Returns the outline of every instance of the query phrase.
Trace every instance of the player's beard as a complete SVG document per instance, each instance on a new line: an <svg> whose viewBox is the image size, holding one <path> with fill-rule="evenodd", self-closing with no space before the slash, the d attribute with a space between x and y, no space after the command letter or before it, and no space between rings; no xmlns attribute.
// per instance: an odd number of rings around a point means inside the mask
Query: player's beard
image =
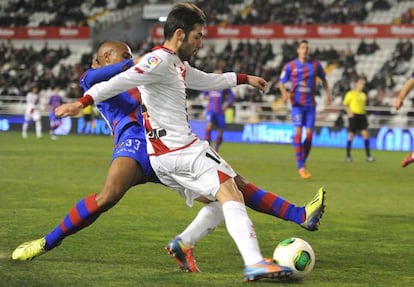
<svg viewBox="0 0 414 287"><path fill-rule="evenodd" d="M177 51L177 55L181 60L182 61L190 61L195 53L192 48L188 43L187 41L184 41Z"/></svg>

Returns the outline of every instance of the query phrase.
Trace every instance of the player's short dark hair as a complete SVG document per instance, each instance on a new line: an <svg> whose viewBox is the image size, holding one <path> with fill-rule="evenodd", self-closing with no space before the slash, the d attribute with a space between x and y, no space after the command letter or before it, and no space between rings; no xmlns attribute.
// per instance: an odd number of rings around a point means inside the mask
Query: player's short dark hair
<svg viewBox="0 0 414 287"><path fill-rule="evenodd" d="M164 26L164 39L171 39L175 31L180 28L183 29L187 37L189 33L193 30L196 24L205 25L206 23L206 17L204 12L200 8L195 5L191 3L179 3L174 6L168 15L167 20Z"/></svg>
<svg viewBox="0 0 414 287"><path fill-rule="evenodd" d="M309 41L305 39L303 39L300 41L299 42L297 47L300 47L302 43L303 44L309 44Z"/></svg>

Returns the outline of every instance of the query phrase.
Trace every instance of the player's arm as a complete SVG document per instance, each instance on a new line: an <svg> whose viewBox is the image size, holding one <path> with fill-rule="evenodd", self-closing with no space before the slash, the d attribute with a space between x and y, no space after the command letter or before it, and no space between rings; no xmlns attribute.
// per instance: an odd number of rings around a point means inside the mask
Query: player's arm
<svg viewBox="0 0 414 287"><path fill-rule="evenodd" d="M289 94L284 84L284 83L279 81L278 84L279 90L280 88L281 96L282 99L285 103L289 98Z"/></svg>
<svg viewBox="0 0 414 287"><path fill-rule="evenodd" d="M231 107L233 105L235 98L235 96L232 90L229 88L227 91L228 93L227 108Z"/></svg>
<svg viewBox="0 0 414 287"><path fill-rule="evenodd" d="M332 103L333 99L332 94L331 96L331 92L330 90L328 81L327 81L326 78L322 79L322 84L326 94L325 100L325 104L328 105Z"/></svg>
<svg viewBox="0 0 414 287"><path fill-rule="evenodd" d="M268 83L266 80L261 77L259 77L252 75L247 75L247 84L248 84L258 89L262 92L263 92L267 89Z"/></svg>
<svg viewBox="0 0 414 287"><path fill-rule="evenodd" d="M128 59L118 63L106 66L102 66L95 69L88 70L80 80L83 87L90 87L97 83L108 80L114 76L128 69L134 65L134 60Z"/></svg>
<svg viewBox="0 0 414 287"><path fill-rule="evenodd" d="M409 92L413 89L414 85L414 76L406 81L398 95L394 100L393 105L397 110L401 108L403 105L405 99Z"/></svg>
<svg viewBox="0 0 414 287"><path fill-rule="evenodd" d="M233 105L235 96L231 88L230 88L223 90L221 93L221 99L222 97L221 103L221 107L223 112L224 112Z"/></svg>
<svg viewBox="0 0 414 287"><path fill-rule="evenodd" d="M113 77L107 81L103 81L94 85L90 89L85 92L83 97L77 101L82 103L84 107L96 103L104 101L130 89L142 85L149 85L165 81L165 72L168 68L168 63L159 59L156 55L149 53L141 58L138 64L119 74ZM153 58L157 58L157 61L154 62ZM151 62L151 65L147 64Z"/></svg>
<svg viewBox="0 0 414 287"><path fill-rule="evenodd" d="M221 90L233 87L237 85L244 84L248 84L262 91L266 89L267 85L267 81L263 78L251 75L237 73L231 72L221 73L207 73L192 67L186 62L186 83L189 88L196 90Z"/></svg>
<svg viewBox="0 0 414 287"><path fill-rule="evenodd" d="M97 83L108 80L114 76L129 68L133 65L134 61L130 59L118 63L106 66L96 67L98 68L88 70L80 79L81 86L85 89L87 89ZM82 104L82 99L71 103L63 104L56 108L55 111L56 116L60 117L75 116L79 114L86 105Z"/></svg>
<svg viewBox="0 0 414 287"><path fill-rule="evenodd" d="M326 96L325 99L325 104L328 105L333 101L333 99L330 91L329 84L326 78L326 74L320 62L317 62L317 69L318 77L321 79L323 88L324 88Z"/></svg>
<svg viewBox="0 0 414 287"><path fill-rule="evenodd" d="M79 114L82 110L84 107L82 103L78 101L77 101L70 103L66 103L59 106L55 109L55 114L57 117L61 117L61 118L69 116L75 116Z"/></svg>
<svg viewBox="0 0 414 287"><path fill-rule="evenodd" d="M354 115L351 111L349 105L350 107L350 98L349 93L347 93L344 98L343 103L343 107L348 116L349 117L353 117Z"/></svg>
<svg viewBox="0 0 414 287"><path fill-rule="evenodd" d="M279 90L280 88L281 96L282 99L285 103L289 98L289 93L286 88L285 85L290 79L290 67L289 65L285 65L279 78L278 84Z"/></svg>

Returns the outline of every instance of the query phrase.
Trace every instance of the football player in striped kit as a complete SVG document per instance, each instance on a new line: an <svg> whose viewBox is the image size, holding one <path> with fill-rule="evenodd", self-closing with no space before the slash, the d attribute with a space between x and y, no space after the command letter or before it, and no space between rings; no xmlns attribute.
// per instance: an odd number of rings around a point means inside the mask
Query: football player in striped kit
<svg viewBox="0 0 414 287"><path fill-rule="evenodd" d="M302 179L309 179L311 175L306 166L306 161L310 153L312 145L312 140L316 117L316 105L315 96L317 85L317 77L321 80L326 93L325 98L326 104L329 104L333 101L325 73L320 62L315 59L309 59L309 44L307 40L301 40L297 48L297 58L284 65L278 84L284 101L290 100L291 108L291 116L292 122L295 127L295 133L293 141L294 150L297 163L298 173ZM302 142L303 128L306 128L306 133L305 140ZM285 84L290 82L290 92L286 89Z"/></svg>
<svg viewBox="0 0 414 287"><path fill-rule="evenodd" d="M193 178L188 178L179 174L180 180L175 183L171 178L172 172L163 173L162 168L169 165L159 165L159 161L155 161L158 177L162 176L161 181L168 186L174 188L187 198L187 204L191 205L194 199L205 200L214 200L206 207L217 208L217 203L212 195L217 192L216 187L220 180L224 180L229 185L233 186L226 174L230 173L235 178L233 180L242 182L250 195L245 203L253 203L252 206L256 206L258 211L269 212L269 207L276 214L285 219L294 221L301 225L305 228L311 230L318 225L321 214L322 216L324 205L324 193L323 189L319 190L314 200L304 207L297 207L278 196L273 195L273 201L269 201L268 197L264 200L266 192L252 184L247 182L243 183L243 179L237 176L221 157L210 149L205 147L204 143L197 138L194 134L182 134L181 117L185 116L186 127L188 126L187 117L185 113L178 112L177 115L171 115L175 118L170 124L176 124L177 128L171 128L172 125L163 123L167 129L160 127L151 127L151 123L147 118L145 122L147 132L148 142L152 146L148 149L150 156L160 156L167 155L178 156L173 152L180 151L187 152L189 145L185 144L183 149L172 149L168 146L180 145L183 138L191 137L194 142L199 142L203 150L205 149L209 153L205 155L207 161L206 166L212 166L219 169L218 177L212 183L210 178L206 178L207 182L201 183ZM124 72L112 78L113 80L96 85L87 91L84 97L75 103L64 105L59 108L61 111L60 116L66 116L74 112L62 111L71 107L78 111L85 106L94 102L101 103L113 97L112 92L108 93L105 92L106 86L112 90L111 83L117 83L121 77L128 82L126 83L121 80L120 85L116 85L116 89L119 89L118 94L125 90L135 89L137 85L135 80L127 80L131 75L141 77L143 69L150 73L143 76L162 84L160 91L161 95L165 95L171 93L176 96L174 84L171 86L168 82L168 77L165 83L159 81L157 74L152 79L150 71L158 66L164 59L167 64L172 59L172 63L177 65L168 66L164 66L168 71L160 70L161 75L175 74L176 76L185 73L185 68L192 69L174 58L178 57L166 47L159 47L156 53L149 53L134 66L128 69ZM60 240L55 239L53 248L65 237L81 229L89 223L89 219L93 221L104 211L111 207L118 201L109 201L113 205L103 206L97 201L97 195L91 195L78 203L61 223L66 229L61 228L57 233L64 234L61 236L56 236ZM285 268L272 264L266 261L260 263L247 265L245 271L245 278L248 280L255 280L265 277L282 277L290 275L290 271ZM22 244L16 249L12 256L16 260L29 260L49 250L47 238L42 238L36 246L35 241ZM243 210L237 202L244 204L243 198L237 198L236 202L230 203L229 209L236 209L238 213L244 213ZM184 250L183 245L177 244L172 247L180 249L172 250L173 253L182 252L188 255L191 248ZM208 218L210 213L205 211L206 216L202 219L207 221L207 225L215 225L218 218ZM236 73L230 73L233 75L222 76L225 81L220 83L227 83L227 76L236 84ZM175 29L172 41L183 38ZM260 255L260 251L254 249L252 258L256 255ZM246 82L249 81L249 76L240 75ZM145 134L142 128L135 132L139 134ZM255 245L255 238L251 238L249 244ZM175 98L179 105L183 104L179 98ZM167 106L174 106L168 99ZM198 32L192 33L192 37L199 35ZM185 96L185 88L182 92L180 85L179 96L183 91ZM258 79L254 77L250 80L254 82ZM275 203L267 205L263 201ZM180 156L181 163L186 159ZM180 186L186 186L187 188L181 190ZM67 227L71 228L73 232L67 231ZM194 42L199 44L201 39L199 39ZM173 137L176 130L180 132ZM172 132L167 139L168 131ZM225 203L230 200L222 199ZM184 4L186 8L191 4ZM194 44L188 45L192 49ZM202 73L197 75L203 77ZM98 95L101 91L103 95ZM250 230L250 225L246 228ZM168 156L165 160L169 161ZM95 98L89 94L95 95ZM124 89L127 85L128 89ZM179 120L175 120L177 116ZM233 234L238 232L233 231ZM125 190L121 195L127 191Z"/></svg>

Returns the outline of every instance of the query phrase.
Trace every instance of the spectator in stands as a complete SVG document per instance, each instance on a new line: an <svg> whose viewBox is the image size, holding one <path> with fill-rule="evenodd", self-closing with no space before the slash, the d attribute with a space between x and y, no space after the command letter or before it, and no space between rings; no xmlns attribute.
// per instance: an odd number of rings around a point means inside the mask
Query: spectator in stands
<svg viewBox="0 0 414 287"><path fill-rule="evenodd" d="M409 70L410 66L408 62L404 59L404 57L397 54L397 52L393 52L392 57L392 58L390 61L389 65L391 69L391 72L397 75L405 75L405 73Z"/></svg>
<svg viewBox="0 0 414 287"><path fill-rule="evenodd" d="M273 46L269 40L264 46L262 50L262 60L259 62L264 65L268 61L272 60L275 56L274 52L273 51Z"/></svg>
<svg viewBox="0 0 414 287"><path fill-rule="evenodd" d="M373 39L371 43L367 44L365 54L370 55L374 53L378 50L380 49L380 48L376 40L377 39Z"/></svg>
<svg viewBox="0 0 414 287"><path fill-rule="evenodd" d="M386 0L375 0L373 3L372 9L375 10L389 10L391 7L390 3Z"/></svg>
<svg viewBox="0 0 414 287"><path fill-rule="evenodd" d="M297 48L297 58L287 63L284 67L279 80L279 87L284 101L290 99L291 107L291 116L295 130L295 134L293 142L299 175L303 179L309 179L311 175L306 167L306 160L310 153L312 145L313 130L315 126L316 114L316 100L315 102L316 82L317 78L321 79L326 94L325 103L330 104L332 100L331 94L325 73L319 60L309 58L309 44L307 40L301 40ZM292 82L290 92L287 91L285 85L288 81ZM306 137L304 142L302 142L303 127L306 129Z"/></svg>
<svg viewBox="0 0 414 287"><path fill-rule="evenodd" d="M63 99L60 94L60 90L57 86L53 88L53 91L50 97L48 102L49 110L50 131L50 135L52 140L56 140L57 138L55 132L58 127L62 124L62 119L56 116L55 114L55 110L56 108L64 103Z"/></svg>
<svg viewBox="0 0 414 287"><path fill-rule="evenodd" d="M410 61L412 57L413 51L413 45L410 39L408 37L405 42L403 42L399 50L398 51L402 58L406 61Z"/></svg>
<svg viewBox="0 0 414 287"><path fill-rule="evenodd" d="M20 91L17 87L17 86L12 83L5 83L5 85L2 90L0 94L6 96L11 96L16 98L15 100L11 98L9 98L6 100L4 101L9 102L19 102L18 96L20 96ZM8 78L7 76L6 78ZM1 87L1 83L0 85Z"/></svg>
<svg viewBox="0 0 414 287"><path fill-rule="evenodd" d="M346 148L346 162L352 162L353 160L351 156L352 142L356 133L359 131L364 139L366 158L366 162L373 162L376 160L371 156L370 149L369 141L370 135L368 129L368 121L366 112L366 108L367 96L364 91L366 80L365 78L359 78L355 85L354 89L347 92L343 101L343 105L346 112L348 116L349 121L348 130L348 138Z"/></svg>
<svg viewBox="0 0 414 287"><path fill-rule="evenodd" d="M35 123L36 137L41 139L42 135L41 115L40 112L40 97L38 91L38 87L33 85L30 92L27 93L26 98L26 108L24 116L24 122L22 126L22 135L23 139L27 139L27 134L29 123L34 120Z"/></svg>
<svg viewBox="0 0 414 287"><path fill-rule="evenodd" d="M396 98L394 99L393 106L398 110L404 105L404 101L409 93L413 90L414 86L414 74L412 74L412 75L404 84L401 90ZM414 162L414 152L413 150L402 162L402 167L405 167Z"/></svg>
<svg viewBox="0 0 414 287"><path fill-rule="evenodd" d="M369 55L374 53L378 50L380 49L380 48L375 39L370 43L366 43L365 39L363 38L362 38L357 49L357 55Z"/></svg>
<svg viewBox="0 0 414 287"><path fill-rule="evenodd" d="M282 50L282 62L285 63L289 61L296 56L295 51L298 46L299 43L296 39L294 42L290 43L285 40L282 44L281 48Z"/></svg>
<svg viewBox="0 0 414 287"><path fill-rule="evenodd" d="M3 42L0 46L0 55L2 72L0 76L0 82L5 81L9 87L17 87L21 90L29 90L35 82L39 91L54 86L60 86L64 88L71 83L71 77L77 76L76 81L78 81L79 75L83 73L84 69L78 71L70 65L61 64L56 68L59 61L70 55L71 52L69 47L61 47L56 49L49 46L46 41L42 48L38 50L34 49L32 45L18 47L14 45L13 41ZM80 93L76 95L79 97Z"/></svg>
<svg viewBox="0 0 414 287"><path fill-rule="evenodd" d="M363 37L359 43L357 50L357 55L365 55L367 48L367 43L365 42L365 38L364 40Z"/></svg>
<svg viewBox="0 0 414 287"><path fill-rule="evenodd" d="M342 97L350 88L350 80L345 77L341 77L333 86L332 93L334 97L340 96Z"/></svg>

